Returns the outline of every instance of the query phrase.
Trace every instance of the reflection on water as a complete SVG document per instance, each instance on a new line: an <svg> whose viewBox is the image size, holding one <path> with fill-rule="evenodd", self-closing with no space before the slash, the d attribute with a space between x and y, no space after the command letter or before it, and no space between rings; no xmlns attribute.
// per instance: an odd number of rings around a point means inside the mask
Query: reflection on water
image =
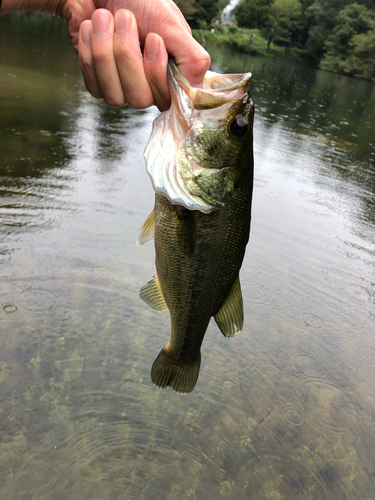
<svg viewBox="0 0 375 500"><path fill-rule="evenodd" d="M88 96L82 85L74 54L57 19L47 32L45 22L0 17L0 93L2 100L0 111L0 495L1 499L180 499L369 499L375 496L375 419L374 166L375 84L309 69L213 50L213 68L225 72L251 70L255 76L251 91L257 108L254 132L255 176L251 239L241 273L246 318L244 332L228 342L212 321L206 334L200 378L194 393L184 396L153 387L149 379L149 366L170 333L169 316L152 311L138 298L138 291L154 270L152 244L137 249L135 243L141 224L153 206L153 193L141 156L157 111L112 110Z"/></svg>

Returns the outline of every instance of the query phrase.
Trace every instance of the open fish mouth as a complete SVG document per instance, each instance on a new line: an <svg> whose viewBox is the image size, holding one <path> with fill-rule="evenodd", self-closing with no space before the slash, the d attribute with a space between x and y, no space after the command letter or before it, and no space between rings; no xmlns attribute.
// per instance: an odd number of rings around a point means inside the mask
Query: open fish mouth
<svg viewBox="0 0 375 500"><path fill-rule="evenodd" d="M245 122L251 120L252 101L248 92L252 73L223 75L211 71L207 71L201 88L192 87L187 80L179 72L176 64L172 58L168 65L168 80L172 101L170 109L160 114L154 122L151 136L145 151L147 170L156 193L166 196L171 203L181 205L191 210L199 210L205 213L209 213L217 207L202 197L198 195L196 190L192 188L195 176L200 176L207 170L220 170L217 165L211 164L209 158L199 162L199 157L196 153L198 144L213 131L223 128L229 116L240 116Z"/></svg>
<svg viewBox="0 0 375 500"><path fill-rule="evenodd" d="M206 72L201 88L197 88L190 85L186 78L180 74L174 61L169 62L168 72L174 76L169 79L172 88L178 97L181 108L184 109L184 104L187 96L195 110L200 110L213 109L228 103L232 103L240 100L247 94L252 75L251 73L239 74L221 74L210 71ZM177 86L184 90L185 95L180 93Z"/></svg>

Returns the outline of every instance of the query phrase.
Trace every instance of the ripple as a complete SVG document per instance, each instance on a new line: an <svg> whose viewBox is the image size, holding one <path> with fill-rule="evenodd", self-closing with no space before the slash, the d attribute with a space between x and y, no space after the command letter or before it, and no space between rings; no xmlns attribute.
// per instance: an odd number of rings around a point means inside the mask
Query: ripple
<svg viewBox="0 0 375 500"><path fill-rule="evenodd" d="M320 379L324 380L327 379L328 373L328 368L326 364L322 361L312 355L304 353L296 353L293 357L291 363L292 369L295 375L299 377L303 378L307 380L313 380Z"/></svg>
<svg viewBox="0 0 375 500"><path fill-rule="evenodd" d="M3 306L3 311L7 313L12 313L16 311L18 309L16 305L12 304L7 304Z"/></svg>
<svg viewBox="0 0 375 500"><path fill-rule="evenodd" d="M201 403L206 401L207 399L207 398L206 394L201 391L197 391L194 395L194 397L197 401Z"/></svg>
<svg viewBox="0 0 375 500"><path fill-rule="evenodd" d="M308 460L302 455L284 447L282 448L276 447L272 449L268 448L256 450L257 457L247 461L241 472L245 473L249 480L249 485L246 491L248 492L249 498L255 498L264 499L269 498L267 484L277 491L275 498L295 499L296 498L314 498L314 500L328 500L332 499L328 486L320 474L311 467ZM253 470L259 471L253 475ZM309 494L314 491L313 497Z"/></svg>
<svg viewBox="0 0 375 500"><path fill-rule="evenodd" d="M268 185L268 182L264 179L256 178L255 176L254 181L254 185L253 183L254 188L263 188Z"/></svg>
<svg viewBox="0 0 375 500"><path fill-rule="evenodd" d="M246 281L242 281L242 288L246 290L246 295L249 301L250 302L256 304L260 304L264 305L270 303L271 299L271 294L266 287L262 286L264 285L250 283Z"/></svg>
<svg viewBox="0 0 375 500"><path fill-rule="evenodd" d="M302 316L302 320L305 325L309 327L318 329L324 326L325 325L325 321L321 318L318 316L311 313L304 313Z"/></svg>
<svg viewBox="0 0 375 500"><path fill-rule="evenodd" d="M0 213L1 223L3 226L36 228L48 226L53 222L46 209L37 205L28 203L18 202L1 205L0 208Z"/></svg>
<svg viewBox="0 0 375 500"><path fill-rule="evenodd" d="M332 433L342 433L350 429L357 424L358 414L362 410L363 406L361 402L355 394L337 385L333 381L325 380L306 380L302 382L309 387L311 396L314 400L314 404L306 414L306 421L310 423L321 431Z"/></svg>
<svg viewBox="0 0 375 500"><path fill-rule="evenodd" d="M154 322L148 321L144 321L146 322L142 322L141 326L144 331L149 332L155 332L158 330L158 326L156 321Z"/></svg>
<svg viewBox="0 0 375 500"><path fill-rule="evenodd" d="M55 309L54 313L54 317L59 321L65 323L74 321L77 318L78 314L77 310L72 307L66 306L60 306Z"/></svg>
<svg viewBox="0 0 375 500"><path fill-rule="evenodd" d="M300 410L292 406L287 405L283 409L283 413L282 413L284 418L290 425L295 426L302 426L304 423L304 419L302 415Z"/></svg>
<svg viewBox="0 0 375 500"><path fill-rule="evenodd" d="M57 299L54 293L49 290L40 288L38 289L33 289L27 290L21 293L20 297L23 306L26 310L34 312L39 312L46 311L54 307Z"/></svg>

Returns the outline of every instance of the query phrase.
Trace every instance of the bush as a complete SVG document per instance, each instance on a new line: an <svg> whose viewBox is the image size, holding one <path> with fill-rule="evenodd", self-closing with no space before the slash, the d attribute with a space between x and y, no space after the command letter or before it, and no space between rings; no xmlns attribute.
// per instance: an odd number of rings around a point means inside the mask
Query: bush
<svg viewBox="0 0 375 500"><path fill-rule="evenodd" d="M210 28L215 30L215 33L223 34L225 30L223 26L224 25L218 24L212 24L210 27Z"/></svg>

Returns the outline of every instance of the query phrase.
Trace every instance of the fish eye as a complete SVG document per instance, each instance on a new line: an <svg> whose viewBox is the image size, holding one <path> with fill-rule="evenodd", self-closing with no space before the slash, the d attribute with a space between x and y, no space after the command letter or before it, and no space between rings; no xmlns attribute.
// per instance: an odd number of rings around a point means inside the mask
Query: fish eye
<svg viewBox="0 0 375 500"><path fill-rule="evenodd" d="M239 116L240 117L236 117L231 123L230 126L230 130L233 135L238 138L243 137L246 133L248 128L248 124L247 122L243 117Z"/></svg>

